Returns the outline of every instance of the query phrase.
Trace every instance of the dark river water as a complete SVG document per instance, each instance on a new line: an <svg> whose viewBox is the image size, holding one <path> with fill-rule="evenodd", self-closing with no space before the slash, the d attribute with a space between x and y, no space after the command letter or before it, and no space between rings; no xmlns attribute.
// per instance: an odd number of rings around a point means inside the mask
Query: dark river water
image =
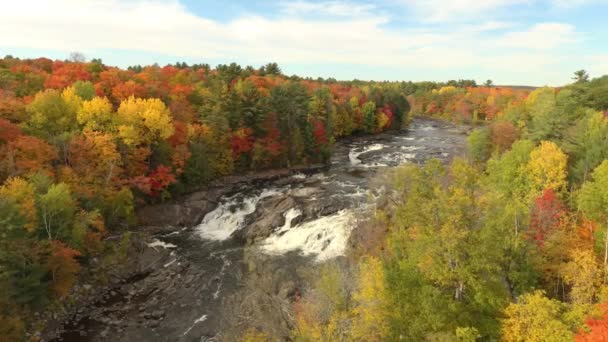
<svg viewBox="0 0 608 342"><path fill-rule="evenodd" d="M322 263L335 261L345 253L351 231L373 213L374 194L381 189L369 189L370 180L380 169L410 163L421 163L431 158L447 160L463 153L469 127L424 119L414 119L407 130L369 137L360 137L342 141L334 145L330 168L322 172L310 174L298 174L271 182L242 186L237 192L221 197L218 208L206 214L201 224L158 237L151 246L169 253L151 274L128 283L115 291L117 297L91 310L95 312L76 323L61 337L65 341L235 341L245 329L256 328L279 338L287 336L291 323L290 309L293 298L305 290L304 279ZM247 243L233 237L252 227L273 228Z"/></svg>

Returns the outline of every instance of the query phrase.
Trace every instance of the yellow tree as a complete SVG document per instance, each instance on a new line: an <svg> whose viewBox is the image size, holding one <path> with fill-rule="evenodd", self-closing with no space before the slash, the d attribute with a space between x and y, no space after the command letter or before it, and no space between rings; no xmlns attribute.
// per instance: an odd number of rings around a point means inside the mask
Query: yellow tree
<svg viewBox="0 0 608 342"><path fill-rule="evenodd" d="M601 269L592 250L576 250L572 252L572 260L564 265L560 271L565 281L571 287L570 298L573 304L584 305L592 305L601 281Z"/></svg>
<svg viewBox="0 0 608 342"><path fill-rule="evenodd" d="M538 196L544 189L552 189L558 193L560 193L566 189L567 165L567 155L554 143L550 141L542 141L539 146L534 149L530 154L530 159L527 166L528 171L533 183L530 195L534 197Z"/></svg>
<svg viewBox="0 0 608 342"><path fill-rule="evenodd" d="M113 121L114 121L114 115L112 111L112 105L108 99L104 97L96 97L88 101L84 101L80 109L77 114L77 119L79 124L83 125L85 129L96 130L106 132L113 132L115 129Z"/></svg>
<svg viewBox="0 0 608 342"><path fill-rule="evenodd" d="M506 318L502 321L502 339L506 342L553 342L572 341L574 336L572 330L564 321L564 314L566 310L566 305L558 301L547 298L542 291L535 291L535 292L522 295L519 299L517 303L510 304L505 310L505 314Z"/></svg>
<svg viewBox="0 0 608 342"><path fill-rule="evenodd" d="M117 110L118 130L118 134L125 144L129 146L148 145L156 141L167 139L173 134L174 130L170 111L160 99L141 99L132 96L122 102Z"/></svg>
<svg viewBox="0 0 608 342"><path fill-rule="evenodd" d="M21 216L26 219L25 229L32 233L37 228L38 220L38 215L35 200L35 190L34 186L22 178L9 178L1 188L0 186L0 196L12 199L18 206Z"/></svg>
<svg viewBox="0 0 608 342"><path fill-rule="evenodd" d="M381 341L386 338L389 329L387 315L387 300L385 290L385 277L382 263L378 258L370 257L360 263L359 278L359 289L354 294L353 298L356 304L352 312L355 316L351 333L351 339L355 341Z"/></svg>

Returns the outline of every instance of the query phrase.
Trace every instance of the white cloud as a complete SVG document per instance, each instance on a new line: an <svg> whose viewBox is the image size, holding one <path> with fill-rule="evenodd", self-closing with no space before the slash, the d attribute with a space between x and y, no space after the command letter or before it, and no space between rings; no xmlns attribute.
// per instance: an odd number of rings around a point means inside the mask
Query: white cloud
<svg viewBox="0 0 608 342"><path fill-rule="evenodd" d="M557 23L541 23L533 26L527 30L508 33L496 41L497 46L509 48L519 48L545 50L551 49L571 43L576 42L577 38L575 27L569 24Z"/></svg>
<svg viewBox="0 0 608 342"><path fill-rule="evenodd" d="M448 28L388 28L389 17L371 8L342 8L349 3L332 1L333 6L324 7L331 15L317 17L306 14L322 10L317 4L301 1L283 5L281 15L277 18L249 15L222 22L194 15L177 1L139 0L66 0L44 1L22 0L5 4L0 12L0 51L9 48L30 48L70 52L133 50L193 59L203 62L211 59L255 64L276 61L287 70L289 65L357 65L368 68L377 68L380 76L385 68L432 73L439 70L453 78L467 78L472 77L491 78L498 82L516 82L510 79L501 80L497 75L516 75L531 82L533 75L548 75L556 66L546 62L560 57L553 51L578 39L574 26L558 23L546 23L511 31L515 24L496 21L481 22L475 25L454 25ZM490 8L468 0L457 0L451 8L457 12L468 3L478 12ZM410 79L408 72L391 74L392 79ZM353 67L347 78L361 78L358 67ZM504 0L488 0L496 6L503 4ZM553 77L546 82L559 82ZM473 69L478 74L469 74ZM437 3L441 0L428 0Z"/></svg>
<svg viewBox="0 0 608 342"><path fill-rule="evenodd" d="M608 4L608 0L549 0L550 4L554 7L562 9L569 9L571 8L594 4Z"/></svg>
<svg viewBox="0 0 608 342"><path fill-rule="evenodd" d="M423 21L436 23L452 21L461 22L467 21L473 19L478 20L480 15L488 15L493 16L508 6L528 4L534 0L395 0L397 3L405 6L411 10Z"/></svg>
<svg viewBox="0 0 608 342"><path fill-rule="evenodd" d="M340 16L359 16L370 15L372 11L377 7L372 4L359 4L346 1L337 1L315 2L299 0L296 1L281 3L281 8L282 12L288 15L308 15L313 14L317 15Z"/></svg>

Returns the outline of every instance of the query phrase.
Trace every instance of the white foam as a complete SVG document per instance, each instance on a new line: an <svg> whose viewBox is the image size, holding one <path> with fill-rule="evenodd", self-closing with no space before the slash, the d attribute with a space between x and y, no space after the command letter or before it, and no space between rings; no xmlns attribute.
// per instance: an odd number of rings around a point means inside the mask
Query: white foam
<svg viewBox="0 0 608 342"><path fill-rule="evenodd" d="M173 259L173 260L163 265L165 266L162 267L166 268L170 266L177 261L177 259Z"/></svg>
<svg viewBox="0 0 608 342"><path fill-rule="evenodd" d="M292 178L297 179L305 179L306 177L306 175L302 173L297 173L293 175L292 174Z"/></svg>
<svg viewBox="0 0 608 342"><path fill-rule="evenodd" d="M408 151L413 151L418 150L421 148L418 146L401 146L400 148L403 150Z"/></svg>
<svg viewBox="0 0 608 342"><path fill-rule="evenodd" d="M217 208L206 215L201 223L195 229L201 238L212 240L225 240L229 238L231 234L242 227L245 217L254 212L257 204L261 199L279 194L279 191L272 189L268 190L266 189L258 195L250 196L243 199L235 197L229 199L225 202L220 204Z"/></svg>
<svg viewBox="0 0 608 342"><path fill-rule="evenodd" d="M190 332L196 324L206 321L208 316L206 314L194 321L194 323L181 335L184 336Z"/></svg>
<svg viewBox="0 0 608 342"><path fill-rule="evenodd" d="M353 148L349 153L349 159L352 165L357 165L361 164L361 160L358 157L363 154L368 152L380 150L387 146L384 146L386 145L376 143L376 144L369 145L365 147L361 150L357 151L359 149Z"/></svg>
<svg viewBox="0 0 608 342"><path fill-rule="evenodd" d="M157 239L154 240L154 241L146 245L149 247L154 248L159 247L167 249L173 248L177 248L177 246L173 244L164 242Z"/></svg>
<svg viewBox="0 0 608 342"><path fill-rule="evenodd" d="M315 220L306 222L291 228L291 220L299 215L299 211L291 209L285 213L286 221L285 225L275 233L262 242L261 248L264 252L274 255L279 255L291 251L299 250L304 256L315 255L318 262L322 261L343 255L352 226L353 213L349 210L342 210L332 215L321 217Z"/></svg>

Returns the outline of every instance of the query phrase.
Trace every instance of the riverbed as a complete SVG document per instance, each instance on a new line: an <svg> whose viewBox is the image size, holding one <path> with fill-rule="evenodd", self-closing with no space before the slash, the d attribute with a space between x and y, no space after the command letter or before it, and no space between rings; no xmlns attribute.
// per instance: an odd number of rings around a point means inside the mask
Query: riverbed
<svg viewBox="0 0 608 342"><path fill-rule="evenodd" d="M298 173L270 181L241 185L220 197L216 206L206 213L199 224L174 229L157 237L147 246L159 256L151 272L114 287L112 299L91 307L62 334L60 341L234 341L247 329L254 328L265 332L277 339L287 338L292 322L291 311L292 303L307 287L306 281L314 269L326 262L338 262L347 251L350 233L368 219L374 210L374 197L383 189L369 188L370 181L379 170L408 163L421 163L433 157L446 161L463 154L468 127L439 121L415 118L407 130L344 140L334 145L329 168L321 172Z"/></svg>

